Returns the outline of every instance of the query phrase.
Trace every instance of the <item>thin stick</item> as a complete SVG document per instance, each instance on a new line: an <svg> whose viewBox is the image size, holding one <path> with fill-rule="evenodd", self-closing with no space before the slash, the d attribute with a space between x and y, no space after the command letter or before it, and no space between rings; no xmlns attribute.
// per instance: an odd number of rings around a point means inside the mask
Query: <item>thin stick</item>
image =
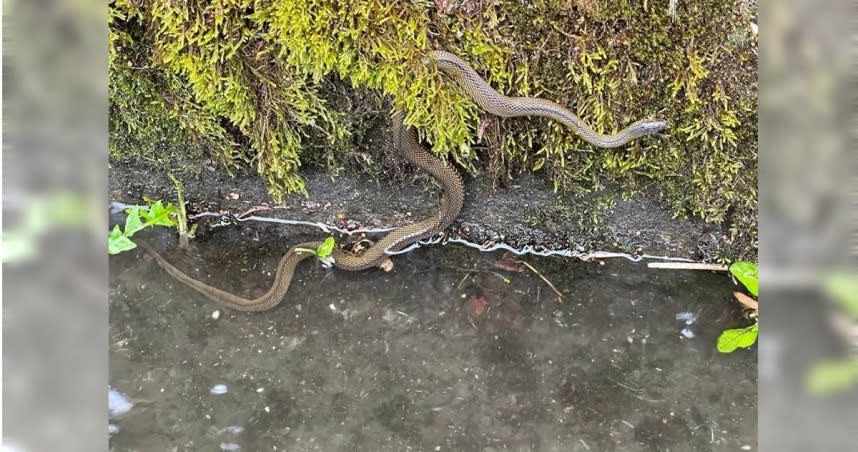
<svg viewBox="0 0 858 452"><path fill-rule="evenodd" d="M561 299L565 298L561 292L544 276L528 263L522 260L518 260L515 262L523 264L526 266L537 275L552 288L552 289L558 296Z"/></svg>
<svg viewBox="0 0 858 452"><path fill-rule="evenodd" d="M459 289L460 289L462 285L469 276L471 275L471 271L468 271L458 284L456 288Z"/></svg>
<svg viewBox="0 0 858 452"><path fill-rule="evenodd" d="M647 264L648 268L670 269L689 270L699 270L722 271L728 271L729 267L727 265L719 264L697 263L671 262L652 262Z"/></svg>

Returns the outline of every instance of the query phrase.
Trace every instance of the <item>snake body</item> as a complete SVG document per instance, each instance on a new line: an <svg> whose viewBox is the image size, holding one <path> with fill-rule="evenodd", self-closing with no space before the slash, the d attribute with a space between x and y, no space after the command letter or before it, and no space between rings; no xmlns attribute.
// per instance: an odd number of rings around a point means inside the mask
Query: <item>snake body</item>
<svg viewBox="0 0 858 452"><path fill-rule="evenodd" d="M393 144L411 163L432 175L442 185L443 195L436 214L419 222L398 228L381 239L359 256L336 248L332 253L335 266L343 270L356 271L383 265L389 261L387 253L401 250L420 240L437 235L448 227L458 216L464 201L464 186L458 171L428 151L420 144L415 130L404 125L402 113L396 113L393 122ZM595 132L569 110L548 100L524 97L507 97L495 91L466 63L454 54L444 51L432 51L427 59L460 85L478 106L488 112L501 117L540 116L559 121L580 135L582 139L596 146L611 148L621 146L638 137L665 129L666 121L648 120L637 121L614 135L604 135ZM291 248L280 260L273 284L265 294L253 299L238 296L192 278L170 263L146 244L142 244L164 270L176 279L209 298L231 309L242 311L265 311L278 305L287 292L298 263L312 255L299 249L316 249L322 241L303 242Z"/></svg>

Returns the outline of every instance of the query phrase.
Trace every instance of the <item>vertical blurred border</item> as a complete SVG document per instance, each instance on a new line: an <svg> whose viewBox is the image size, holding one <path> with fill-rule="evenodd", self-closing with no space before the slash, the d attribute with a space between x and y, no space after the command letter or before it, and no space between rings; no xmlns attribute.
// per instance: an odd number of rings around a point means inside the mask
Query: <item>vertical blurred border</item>
<svg viewBox="0 0 858 452"><path fill-rule="evenodd" d="M858 156L855 151L855 88L856 43L854 2L801 0L771 1L760 4L760 166L760 243L759 446L764 451L858 450L858 292L856 208L858 204Z"/></svg>
<svg viewBox="0 0 858 452"><path fill-rule="evenodd" d="M3 226L2 242L3 376L3 451L91 451L107 449L107 329L108 325L106 236L107 120L107 2L95 0L7 0L3 2L3 129L2 176Z"/></svg>

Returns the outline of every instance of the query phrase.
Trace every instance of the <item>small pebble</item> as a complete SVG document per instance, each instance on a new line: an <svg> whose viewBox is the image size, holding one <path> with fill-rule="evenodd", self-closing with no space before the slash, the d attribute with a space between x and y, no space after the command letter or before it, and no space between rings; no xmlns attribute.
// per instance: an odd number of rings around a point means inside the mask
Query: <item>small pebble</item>
<svg viewBox="0 0 858 452"><path fill-rule="evenodd" d="M211 317L215 320L219 319L220 315L221 315L220 310L216 310L212 313Z"/></svg>
<svg viewBox="0 0 858 452"><path fill-rule="evenodd" d="M681 333L685 338L690 339L694 338L695 336L695 334L687 327L682 330L681 329Z"/></svg>
<svg viewBox="0 0 858 452"><path fill-rule="evenodd" d="M264 410L266 413L270 413L270 409L267 405L265 408L264 406Z"/></svg>
<svg viewBox="0 0 858 452"><path fill-rule="evenodd" d="M262 393L264 390L264 388L262 387L258 387L260 388L257 388L256 392L258 393Z"/></svg>
<svg viewBox="0 0 858 452"><path fill-rule="evenodd" d="M223 384L216 384L211 388L210 393L212 394L219 395L226 394L228 391L227 385Z"/></svg>
<svg viewBox="0 0 858 452"><path fill-rule="evenodd" d="M233 451L240 450L240 445L236 444L237 443L222 442L220 445L221 450L226 451Z"/></svg>

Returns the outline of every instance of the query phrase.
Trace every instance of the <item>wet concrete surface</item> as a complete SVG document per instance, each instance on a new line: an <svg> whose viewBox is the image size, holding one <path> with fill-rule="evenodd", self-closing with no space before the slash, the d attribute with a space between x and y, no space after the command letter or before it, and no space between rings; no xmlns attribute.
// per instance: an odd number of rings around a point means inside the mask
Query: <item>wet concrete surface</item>
<svg viewBox="0 0 858 452"><path fill-rule="evenodd" d="M533 271L500 253L485 253L452 245L422 248L395 258L392 272L327 270L310 260L301 264L289 292L279 306L264 313L241 313L224 309L174 280L139 249L110 257L110 385L136 405L112 419L111 450L409 450L684 451L755 450L757 425L757 347L725 356L714 347L721 330L746 324L730 296L735 287L724 273L656 270L620 259L591 264L549 257L525 259L562 293L562 299ZM176 252L174 237L164 229L141 235L180 267L211 284L244 296L261 294L271 282L277 261L293 242L319 237L318 232L256 224L219 229L196 239L191 251ZM697 318L690 326L675 317L684 311ZM687 326L694 338L680 334Z"/></svg>

